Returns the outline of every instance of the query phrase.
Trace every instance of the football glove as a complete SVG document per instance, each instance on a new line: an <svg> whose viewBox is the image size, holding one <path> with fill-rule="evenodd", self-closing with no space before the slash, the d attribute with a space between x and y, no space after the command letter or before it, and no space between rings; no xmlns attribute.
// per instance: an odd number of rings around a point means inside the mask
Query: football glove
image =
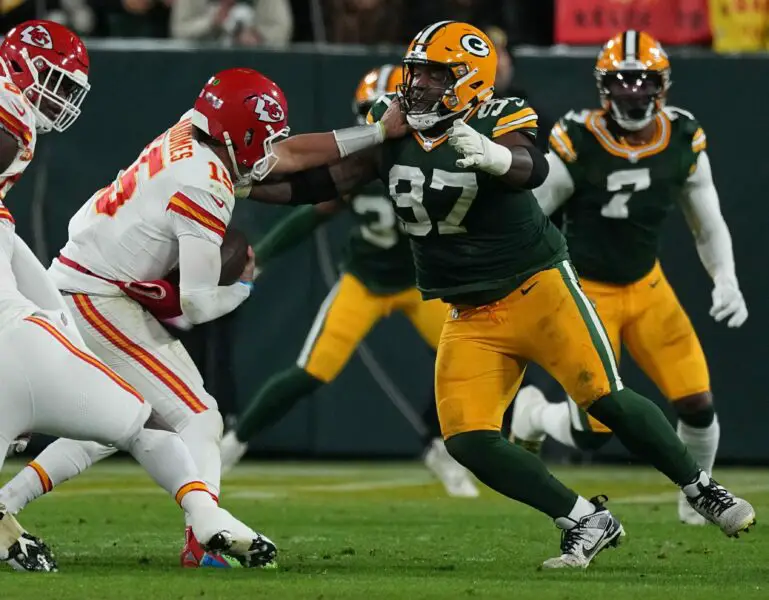
<svg viewBox="0 0 769 600"><path fill-rule="evenodd" d="M731 328L736 328L741 326L748 318L748 310L744 299L739 289L737 282L732 280L726 281L720 281L716 280L712 293L712 300L713 304L710 313L716 322L721 322L728 318L727 326Z"/></svg>
<svg viewBox="0 0 769 600"><path fill-rule="evenodd" d="M456 151L464 157L457 160L456 165L461 168L476 168L497 176L505 174L510 168L512 157L510 150L503 146L494 142L484 135L479 133L462 120L458 118L448 131L448 142Z"/></svg>

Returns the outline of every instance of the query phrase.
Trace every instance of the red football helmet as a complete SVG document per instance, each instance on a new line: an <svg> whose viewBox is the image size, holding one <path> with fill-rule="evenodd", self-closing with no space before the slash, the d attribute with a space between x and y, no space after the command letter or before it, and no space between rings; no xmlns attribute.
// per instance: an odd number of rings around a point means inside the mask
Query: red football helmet
<svg viewBox="0 0 769 600"><path fill-rule="evenodd" d="M55 22L42 20L31 20L23 23L10 30L0 46L0 68L22 91L34 108L38 131L44 133L53 129L61 132L68 128L80 115L80 107L90 87L88 82L89 60L87 51L81 39L67 28Z"/></svg>
<svg viewBox="0 0 769 600"><path fill-rule="evenodd" d="M244 68L233 68L218 73L207 82L196 101L192 115L192 123L214 139L226 145L235 169L236 177L244 184L252 177L257 181L265 178L278 162L271 146L275 140L287 136L289 132L287 121L288 112L286 99L277 84L255 70ZM251 172L245 175L241 174L240 167L244 167Z"/></svg>

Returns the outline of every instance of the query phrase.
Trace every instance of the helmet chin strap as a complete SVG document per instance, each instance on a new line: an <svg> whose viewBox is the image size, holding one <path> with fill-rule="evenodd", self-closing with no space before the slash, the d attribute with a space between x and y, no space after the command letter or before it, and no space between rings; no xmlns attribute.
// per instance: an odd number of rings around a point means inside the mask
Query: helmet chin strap
<svg viewBox="0 0 769 600"><path fill-rule="evenodd" d="M250 184L250 178L248 174L244 176L239 170L234 151L234 147L228 132L224 131L223 135L230 160L232 164L236 180L235 183L236 186Z"/></svg>

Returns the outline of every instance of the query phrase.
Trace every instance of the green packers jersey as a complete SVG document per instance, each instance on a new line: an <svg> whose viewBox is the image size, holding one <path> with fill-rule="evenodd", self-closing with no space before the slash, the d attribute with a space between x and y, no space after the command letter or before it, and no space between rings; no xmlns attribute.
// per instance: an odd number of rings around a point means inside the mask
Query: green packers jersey
<svg viewBox="0 0 769 600"><path fill-rule="evenodd" d="M455 162L461 157L447 142L447 134L431 140L415 132L403 138L386 141L382 147L379 176L387 186L397 214L410 238L416 270L417 285L425 298L441 298L448 302L466 304L484 304L504 297L534 273L554 265L567 257L565 241L560 233L543 214L530 191L512 189L498 178L479 170L458 168ZM536 136L537 115L521 98L501 98L488 100L474 109L465 118L470 126L492 139L513 131ZM369 120L380 119L393 96L385 96L372 107Z"/></svg>
<svg viewBox="0 0 769 600"><path fill-rule="evenodd" d="M587 279L616 284L626 284L640 279L652 269L658 257L661 226L675 206L687 179L696 167L697 157L706 147L705 134L692 115L680 109L669 107L656 116L657 131L653 140L644 146L630 146L611 132L601 111L570 112L554 126L550 136L550 147L563 160L574 183L574 191L563 207L563 227L572 261L580 275Z"/></svg>
<svg viewBox="0 0 769 600"><path fill-rule="evenodd" d="M396 293L415 286L415 272L409 241L398 221L393 207L383 187L379 182L375 182L351 200L350 205L356 219L356 224L351 231L348 241L342 268L356 277L373 293L383 295Z"/></svg>

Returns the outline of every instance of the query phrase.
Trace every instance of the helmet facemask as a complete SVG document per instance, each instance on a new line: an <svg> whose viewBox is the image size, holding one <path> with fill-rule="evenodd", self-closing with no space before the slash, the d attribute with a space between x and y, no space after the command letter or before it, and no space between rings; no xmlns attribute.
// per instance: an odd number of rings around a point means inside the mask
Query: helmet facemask
<svg viewBox="0 0 769 600"><path fill-rule="evenodd" d="M464 64L456 65L446 65L424 60L406 59L403 65L403 84L398 87L399 97L402 103L409 125L417 131L428 130L445 119L458 116L452 109L460 105L455 91L458 81L457 76L468 77L467 68Z"/></svg>
<svg viewBox="0 0 769 600"><path fill-rule="evenodd" d="M669 85L664 73L651 70L621 70L600 73L596 75L603 106L609 111L611 116L619 126L628 131L639 131L651 123L657 113L663 108L667 89Z"/></svg>
<svg viewBox="0 0 769 600"><path fill-rule="evenodd" d="M287 138L291 129L287 126L282 129L272 133L264 140L263 144L264 156L256 161L251 168L250 179L257 181L261 181L265 179L276 165L279 159L275 153L273 147L273 142L283 138ZM269 131L271 128L267 126Z"/></svg>
<svg viewBox="0 0 769 600"><path fill-rule="evenodd" d="M250 186L253 181L261 181L267 177L279 160L273 149L273 142L278 139L288 137L290 130L288 126L278 131L273 131L271 127L267 126L267 130L271 132L269 136L265 138L262 145L263 151L263 156L255 161L247 173L241 173L236 155L237 149L228 132L223 132L223 135L229 156L233 166L234 176L234 184L236 188ZM249 129L243 142L247 147L250 142L249 136L253 136L253 131Z"/></svg>
<svg viewBox="0 0 769 600"><path fill-rule="evenodd" d="M81 111L80 107L90 88L87 78L84 74L72 73L53 64L41 56L30 59L25 49L23 56L29 70L33 74L34 80L32 84L22 91L32 105L36 118L36 129L41 133L46 133L52 130L62 132L69 128L80 115ZM10 68L15 68L13 62Z"/></svg>

